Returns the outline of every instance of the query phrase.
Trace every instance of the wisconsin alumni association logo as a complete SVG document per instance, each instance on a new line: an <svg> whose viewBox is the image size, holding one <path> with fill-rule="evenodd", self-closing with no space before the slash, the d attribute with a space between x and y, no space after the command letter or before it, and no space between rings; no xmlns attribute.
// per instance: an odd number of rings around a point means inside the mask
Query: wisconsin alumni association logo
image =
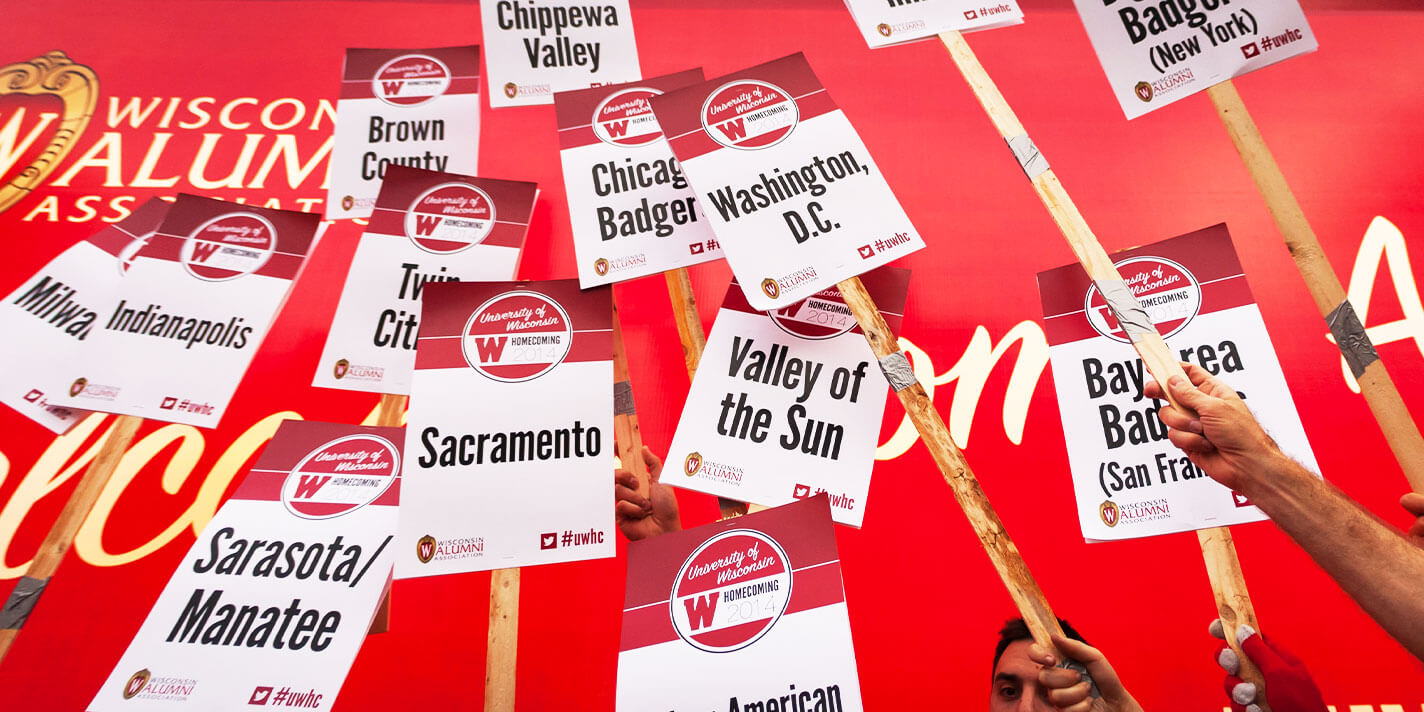
<svg viewBox="0 0 1424 712"><path fill-rule="evenodd" d="M0 117L10 116L0 127L0 176L13 176L0 187L0 212L4 212L42 184L72 150L88 125L98 101L98 79L92 68L72 62L63 51L53 51L33 59L0 67ZM57 97L62 105L61 113L35 110L41 105L25 97ZM15 172L14 162L27 155L34 157ZM48 134L50 139L42 143L41 138Z"/></svg>
<svg viewBox="0 0 1424 712"><path fill-rule="evenodd" d="M437 544L437 540L432 536L427 534L423 536L417 541L416 548L416 555L418 560L422 563L429 563L434 557Z"/></svg>
<svg viewBox="0 0 1424 712"><path fill-rule="evenodd" d="M699 452L693 452L686 456L684 463L684 473L690 477L695 475L700 470L704 460Z"/></svg>
<svg viewBox="0 0 1424 712"><path fill-rule="evenodd" d="M131 699L139 694L146 686L151 678L151 671L145 668L133 674L125 684L122 690L122 695L124 699Z"/></svg>

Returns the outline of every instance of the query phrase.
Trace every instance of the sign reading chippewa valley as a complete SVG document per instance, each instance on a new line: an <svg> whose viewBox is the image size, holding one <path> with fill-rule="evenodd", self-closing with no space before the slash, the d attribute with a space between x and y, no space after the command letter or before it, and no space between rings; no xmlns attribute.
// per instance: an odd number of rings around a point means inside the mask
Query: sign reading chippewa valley
<svg viewBox="0 0 1424 712"><path fill-rule="evenodd" d="M262 208L182 194L152 236L125 262L126 272L106 312L98 315L78 357L58 363L47 380L57 405L141 416L156 420L208 427L216 426L318 237L319 215Z"/></svg>
<svg viewBox="0 0 1424 712"><path fill-rule="evenodd" d="M479 46L424 49L347 49L343 71L340 98L338 102L325 215L329 219L370 217L387 167L400 165L434 171L472 175L477 173L480 118L479 83Z"/></svg>
<svg viewBox="0 0 1424 712"><path fill-rule="evenodd" d="M91 712L186 709L241 711L258 706L312 710L331 710L390 582L401 470L400 429L285 420L236 491L211 520L181 562L129 646L87 709Z"/></svg>
<svg viewBox="0 0 1424 712"><path fill-rule="evenodd" d="M1003 27L1023 23L1023 13L1015 0L916 0L912 3L880 0L845 0L846 5L863 37L871 48L879 48L933 37L942 32L953 30L965 32Z"/></svg>
<svg viewBox="0 0 1424 712"><path fill-rule="evenodd" d="M762 312L794 304L841 281L923 248L923 243L856 132L817 79L802 54L797 54L649 99L658 120L693 185L751 307Z"/></svg>
<svg viewBox="0 0 1424 712"><path fill-rule="evenodd" d="M128 217L73 245L55 258L0 303L0 332L7 334L11 347L0 350L0 401L53 432L62 434L89 413L84 410L56 405L51 376L58 363L81 363L87 342L101 316L109 314L118 297L120 284L135 253L145 245L167 212L170 204L154 197L137 208Z"/></svg>
<svg viewBox="0 0 1424 712"><path fill-rule="evenodd" d="M422 298L421 326L407 420L405 486L397 544L396 577L407 578L608 557L615 553L609 478L614 455L612 369L612 294L608 286L581 292L575 279L535 282L427 283Z"/></svg>
<svg viewBox="0 0 1424 712"><path fill-rule="evenodd" d="M670 710L861 710L862 703L834 531L826 499L820 496L773 509L631 543L628 547L628 572L617 675L616 709L627 712L666 712Z"/></svg>
<svg viewBox="0 0 1424 712"><path fill-rule="evenodd" d="M580 284L586 287L617 282L721 258L722 252L694 194L661 131L648 98L702 81L701 70L691 70L636 82L555 94L555 102L560 134L560 148Z"/></svg>
<svg viewBox="0 0 1424 712"><path fill-rule="evenodd" d="M1221 82L1319 48L1297 0L1233 3L1229 0L1170 0L1148 3L1126 0L1073 0L1117 100L1130 120Z"/></svg>
<svg viewBox="0 0 1424 712"><path fill-rule="evenodd" d="M371 220L356 249L313 381L316 386L383 393L408 394L415 361L421 296L425 285L433 282L510 280L515 277L538 189L534 183L472 177L394 166L388 170Z"/></svg>
<svg viewBox="0 0 1424 712"><path fill-rule="evenodd" d="M826 493L836 522L861 526L887 393L875 357L838 290L832 286L798 303L767 313L752 309L735 283L728 290L709 337L668 453L668 462L681 465L681 477L669 475L663 483L770 507ZM886 266L862 276L867 289L893 332L898 332L908 289L909 271Z"/></svg>
<svg viewBox="0 0 1424 712"><path fill-rule="evenodd" d="M638 80L641 75L628 0L489 0L479 3L490 88L489 98L491 108L553 104L554 93Z"/></svg>
<svg viewBox="0 0 1424 712"><path fill-rule="evenodd" d="M1145 398L1142 385L1152 379L1096 287L1077 263L1038 274L1045 326L1083 536L1088 540L1125 539L1263 520L1265 516L1245 499L1212 480L1168 440L1168 431L1157 415L1166 402ZM1198 365L1237 390L1261 424L1282 450L1314 472L1319 471L1276 355L1224 224L1112 255L1121 276L1178 358Z"/></svg>

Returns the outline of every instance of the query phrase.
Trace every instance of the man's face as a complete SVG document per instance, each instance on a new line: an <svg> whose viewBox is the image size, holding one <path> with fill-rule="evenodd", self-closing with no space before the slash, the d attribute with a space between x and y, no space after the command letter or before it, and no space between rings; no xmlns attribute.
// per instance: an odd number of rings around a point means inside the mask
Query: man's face
<svg viewBox="0 0 1424 712"><path fill-rule="evenodd" d="M1049 703L1046 689L1039 685L1038 672L1043 668L1028 657L1028 650L1032 640L1019 640L1008 645L995 668L989 708L991 712L1056 712L1056 708Z"/></svg>

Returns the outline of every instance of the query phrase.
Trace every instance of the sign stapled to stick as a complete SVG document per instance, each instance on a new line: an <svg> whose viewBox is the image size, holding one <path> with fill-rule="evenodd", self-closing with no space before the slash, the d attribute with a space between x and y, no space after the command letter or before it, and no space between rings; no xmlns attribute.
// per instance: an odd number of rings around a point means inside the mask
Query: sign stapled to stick
<svg viewBox="0 0 1424 712"><path fill-rule="evenodd" d="M390 580L400 487L402 430L288 420L284 422L230 499L222 506L183 559L123 656L87 708L92 711L167 710L178 707L208 710L245 710L260 706L331 710Z"/></svg>
<svg viewBox="0 0 1424 712"><path fill-rule="evenodd" d="M973 0L919 0L915 2L886 2L882 0L844 0L854 21L869 47L878 48L906 43L934 37L940 32L955 30L966 32L1004 27L1022 23L1024 15L1016 0L985 2Z"/></svg>
<svg viewBox="0 0 1424 712"><path fill-rule="evenodd" d="M489 79L491 108L552 104L556 92L639 80L641 74L628 0L601 0L595 3L573 0L501 0L479 3Z"/></svg>
<svg viewBox="0 0 1424 712"><path fill-rule="evenodd" d="M860 710L862 705L836 543L827 498L820 497L630 544L628 548L628 574L618 666L617 709L654 712L713 709Z"/></svg>
<svg viewBox="0 0 1424 712"><path fill-rule="evenodd" d="M701 208L651 109L649 98L703 81L702 71L696 69L634 82L555 94L555 104L560 134L560 153L568 199L580 285L586 287L622 281L721 258L723 253Z"/></svg>
<svg viewBox="0 0 1424 712"><path fill-rule="evenodd" d="M181 194L151 238L133 255L111 308L98 317L78 361L63 364L50 380L65 390L56 394L58 404L205 427L216 426L265 335L282 306L320 233L319 215L255 207Z"/></svg>
<svg viewBox="0 0 1424 712"><path fill-rule="evenodd" d="M609 500L609 466L613 453L611 288L580 291L575 279L538 282L428 283L422 298L421 329L407 421L407 463L395 575L406 578L614 556L613 518ZM530 491L558 494L530 498Z"/></svg>
<svg viewBox="0 0 1424 712"><path fill-rule="evenodd" d="M923 244L855 130L824 89L802 54L797 54L651 98L652 106L673 150L689 176L751 306L763 312L795 303L836 283L923 248Z"/></svg>
<svg viewBox="0 0 1424 712"><path fill-rule="evenodd" d="M466 176L395 166L388 169L371 221L358 243L313 381L316 386L383 393L408 394L415 361L421 295L425 284L448 281L495 281L515 278L538 189L534 183Z"/></svg>
<svg viewBox="0 0 1424 712"><path fill-rule="evenodd" d="M477 173L480 118L478 45L426 49L347 49L336 116L325 217L329 219L364 218L372 214L385 170L394 164L442 172L473 175Z"/></svg>
<svg viewBox="0 0 1424 712"><path fill-rule="evenodd" d="M729 288L707 344L702 367L695 376L668 453L670 463L682 465L681 476L663 480L676 486L767 506L774 506L827 493L835 521L859 527L864 514L887 391L874 355L840 292L832 286L798 303L767 313L753 310L735 283ZM861 277L891 329L898 331L907 295L909 271L884 266Z"/></svg>

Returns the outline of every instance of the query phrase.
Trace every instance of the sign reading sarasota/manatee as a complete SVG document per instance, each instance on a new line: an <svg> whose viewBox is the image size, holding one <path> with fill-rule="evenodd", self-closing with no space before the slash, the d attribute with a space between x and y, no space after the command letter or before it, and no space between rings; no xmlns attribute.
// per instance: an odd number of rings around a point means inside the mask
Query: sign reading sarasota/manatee
<svg viewBox="0 0 1424 712"><path fill-rule="evenodd" d="M996 0L989 2L970 0L918 0L911 2L876 0L844 0L857 26L870 48L884 47L934 37L939 33L951 30L967 32L1001 27L1023 23L1023 14L1015 0Z"/></svg>
<svg viewBox="0 0 1424 712"><path fill-rule="evenodd" d="M479 3L490 88L491 108L551 104L556 92L638 80L641 75L628 0L491 0Z"/></svg>
<svg viewBox="0 0 1424 712"><path fill-rule="evenodd" d="M800 53L649 99L655 114L699 198L752 308L767 311L793 304L844 279L870 270L922 248L923 244L855 130L824 89Z"/></svg>

